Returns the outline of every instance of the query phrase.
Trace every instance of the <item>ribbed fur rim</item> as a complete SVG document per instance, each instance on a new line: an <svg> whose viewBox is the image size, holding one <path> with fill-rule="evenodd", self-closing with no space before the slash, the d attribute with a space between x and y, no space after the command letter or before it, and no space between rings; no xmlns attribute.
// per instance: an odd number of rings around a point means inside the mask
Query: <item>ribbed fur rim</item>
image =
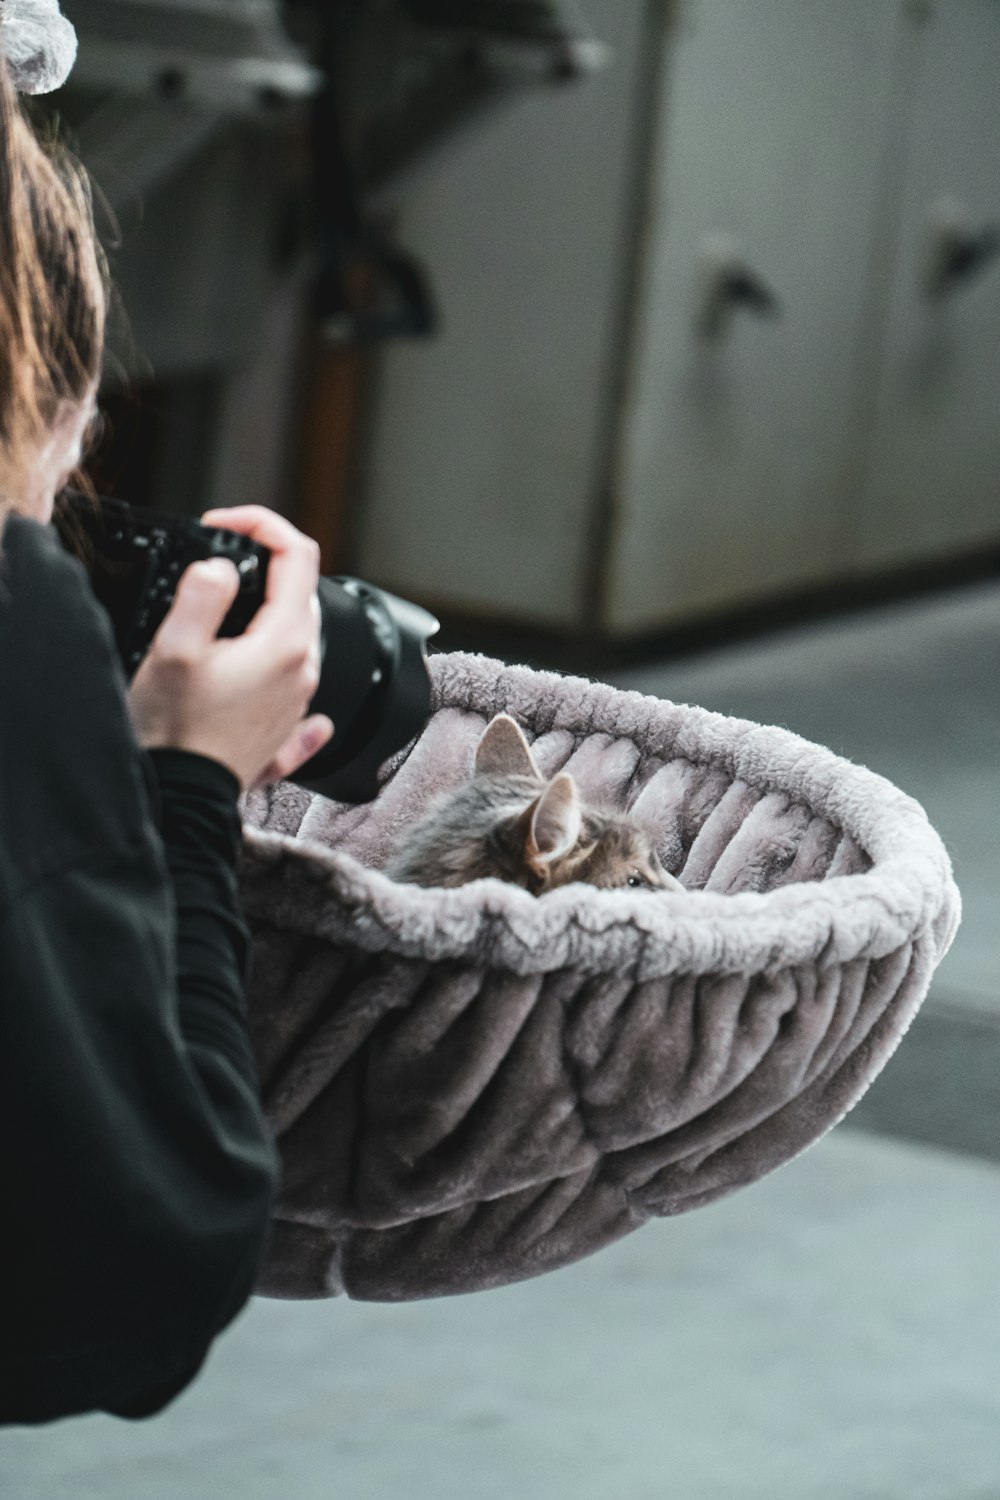
<svg viewBox="0 0 1000 1500"><path fill-rule="evenodd" d="M780 792L824 816L855 839L873 863L868 871L754 893L603 891L572 885L539 898L493 879L446 891L399 885L344 853L310 840L247 828L242 891L247 908L295 930L311 932L373 952L481 964L523 974L571 967L590 974L616 973L642 979L680 973L756 973L796 964L828 964L883 957L910 942L929 942L938 963L952 943L960 918L960 900L947 851L919 804L884 778L788 731L571 677L510 666L483 656L443 653L430 658L434 712L453 707L484 716L506 711L535 734L564 729L581 740L598 733L632 741L644 756L711 766L762 791ZM408 757L410 746L382 770L386 782Z"/></svg>

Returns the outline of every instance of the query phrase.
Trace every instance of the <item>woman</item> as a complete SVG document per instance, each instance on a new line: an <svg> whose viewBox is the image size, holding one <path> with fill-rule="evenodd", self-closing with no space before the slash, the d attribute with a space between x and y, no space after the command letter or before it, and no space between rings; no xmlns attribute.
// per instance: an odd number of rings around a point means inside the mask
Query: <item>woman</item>
<svg viewBox="0 0 1000 1500"><path fill-rule="evenodd" d="M0 1104L4 1220L0 1240L0 1422L38 1422L94 1409L137 1418L160 1409L193 1379L216 1336L245 1304L255 1281L276 1185L277 1156L262 1113L243 1011L248 935L239 912L235 877L241 789L291 774L332 735L329 719L304 716L318 680L317 548L281 518L259 507L211 514L204 519L244 532L272 549L267 600L243 638L214 638L238 587L232 563L193 565L130 690L126 690L108 623L91 598L83 568L60 548L48 525L55 495L77 462L94 403L102 355L105 291L83 172L34 140L0 58Z"/></svg>

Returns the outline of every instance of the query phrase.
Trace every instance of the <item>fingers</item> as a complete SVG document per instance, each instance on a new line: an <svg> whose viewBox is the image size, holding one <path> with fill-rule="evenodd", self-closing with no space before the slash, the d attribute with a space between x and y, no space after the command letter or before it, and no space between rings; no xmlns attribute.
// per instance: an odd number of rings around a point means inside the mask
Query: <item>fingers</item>
<svg viewBox="0 0 1000 1500"><path fill-rule="evenodd" d="M303 599L315 592L319 576L320 552L318 544L276 513L259 505L210 510L201 516L202 524L239 532L270 550L265 603L252 621L246 633L284 633L299 619Z"/></svg>
<svg viewBox="0 0 1000 1500"><path fill-rule="evenodd" d="M193 564L185 570L178 584L173 602L155 637L157 649L162 655L181 657L194 655L214 639L239 591L240 583L239 575L233 563L225 559L216 558Z"/></svg>
<svg viewBox="0 0 1000 1500"><path fill-rule="evenodd" d="M235 507L222 507L205 512L200 518L203 525L238 532L275 551L283 551L305 536L291 523L277 513L262 506L250 505Z"/></svg>
<svg viewBox="0 0 1000 1500"><path fill-rule="evenodd" d="M326 715L314 715L300 723L274 759L253 784L256 789L290 777L328 743L334 734L334 725Z"/></svg>

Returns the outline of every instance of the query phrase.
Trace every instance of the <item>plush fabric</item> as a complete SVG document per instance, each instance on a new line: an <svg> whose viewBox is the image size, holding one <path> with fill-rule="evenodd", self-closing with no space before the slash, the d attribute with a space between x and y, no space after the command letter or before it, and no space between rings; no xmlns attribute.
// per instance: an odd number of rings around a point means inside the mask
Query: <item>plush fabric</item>
<svg viewBox="0 0 1000 1500"><path fill-rule="evenodd" d="M477 656L433 655L434 711L424 735L386 766L376 802L350 809L286 783L246 797L242 897L255 939L249 1009L264 1099L283 1154L284 1181L259 1290L270 1295L405 1299L472 1291L540 1274L594 1251L655 1216L685 1212L759 1178L817 1140L858 1100L902 1038L959 923L959 899L946 852L919 805L884 779L786 731ZM446 891L395 884L379 872L395 842L434 793L468 776L481 729L500 710L519 720L545 773L569 768L588 798L631 811L655 833L663 863L684 882L685 892L602 891L576 884L539 898L493 879Z"/></svg>

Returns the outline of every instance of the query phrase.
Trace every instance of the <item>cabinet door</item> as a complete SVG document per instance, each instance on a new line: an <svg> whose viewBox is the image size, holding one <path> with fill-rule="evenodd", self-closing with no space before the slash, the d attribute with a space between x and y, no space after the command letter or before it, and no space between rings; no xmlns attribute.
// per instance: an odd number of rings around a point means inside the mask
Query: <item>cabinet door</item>
<svg viewBox="0 0 1000 1500"><path fill-rule="evenodd" d="M858 562L865 567L899 564L1000 540L1000 259L990 255L981 231L993 227L1000 236L1000 7L995 0L944 0L909 10L923 33L902 194L899 251L867 474L858 515ZM927 280L944 233L967 234L969 249L984 252L978 269L931 294Z"/></svg>
<svg viewBox="0 0 1000 1500"><path fill-rule="evenodd" d="M615 490L617 509L608 564L605 624L623 634L816 581L843 571L850 554L843 521L850 458L858 440L858 363L871 264L902 38L900 5L892 0L774 0L690 0L677 6L663 95L659 156L651 165L647 269L639 307ZM780 301L776 317L736 309L711 339L695 328L707 254L721 235Z"/></svg>
<svg viewBox="0 0 1000 1500"><path fill-rule="evenodd" d="M586 21L615 52L610 67L578 83L540 91L468 138L401 207L398 238L426 262L443 314L440 336L433 341L394 346L386 354L378 390L366 477L358 569L401 592L449 607L568 628L579 624L589 540L588 520L607 442L608 370L618 338L619 298L632 179L630 154L645 32L646 0L586 0Z"/></svg>

